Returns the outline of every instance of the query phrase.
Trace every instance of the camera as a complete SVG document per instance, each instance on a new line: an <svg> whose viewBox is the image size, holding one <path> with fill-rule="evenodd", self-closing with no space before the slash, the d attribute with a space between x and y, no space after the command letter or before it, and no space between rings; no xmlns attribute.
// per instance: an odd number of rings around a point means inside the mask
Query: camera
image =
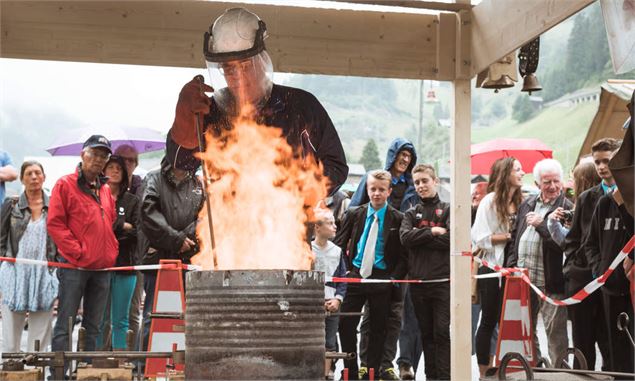
<svg viewBox="0 0 635 381"><path fill-rule="evenodd" d="M565 210L561 213L563 213L563 216L562 221L565 223L571 223L573 219L573 211L571 210Z"/></svg>

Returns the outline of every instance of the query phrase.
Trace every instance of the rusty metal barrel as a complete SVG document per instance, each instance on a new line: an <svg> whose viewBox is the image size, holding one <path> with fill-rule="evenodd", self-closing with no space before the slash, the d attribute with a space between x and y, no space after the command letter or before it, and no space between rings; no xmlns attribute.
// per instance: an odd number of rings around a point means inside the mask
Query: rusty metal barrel
<svg viewBox="0 0 635 381"><path fill-rule="evenodd" d="M186 280L185 352L186 360L185 375L187 379L207 380L212 379L238 380L253 379L265 380L298 379L323 379L325 354L324 307L324 273L312 271L264 270L233 270L229 271L201 271L188 273Z"/></svg>

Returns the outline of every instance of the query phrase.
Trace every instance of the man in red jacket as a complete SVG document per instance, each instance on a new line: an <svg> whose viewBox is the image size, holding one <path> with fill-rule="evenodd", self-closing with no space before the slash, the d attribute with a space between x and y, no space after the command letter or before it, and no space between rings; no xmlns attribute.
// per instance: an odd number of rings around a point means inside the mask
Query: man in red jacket
<svg viewBox="0 0 635 381"><path fill-rule="evenodd" d="M84 143L80 162L75 173L61 177L52 190L47 221L48 232L57 246L59 254L58 260L85 269L98 269L113 266L118 253L118 243L115 237L112 226L115 219L115 206L110 190L101 174L111 154L111 143L102 135L93 135ZM110 285L110 272L105 272L64 269L60 267L58 275L59 279L59 296L57 320L53 332L52 351L68 351L69 320L71 316L74 322L82 297L84 297L82 326L86 329L85 350L90 351L95 350L95 341L99 333L99 326L104 313Z"/></svg>

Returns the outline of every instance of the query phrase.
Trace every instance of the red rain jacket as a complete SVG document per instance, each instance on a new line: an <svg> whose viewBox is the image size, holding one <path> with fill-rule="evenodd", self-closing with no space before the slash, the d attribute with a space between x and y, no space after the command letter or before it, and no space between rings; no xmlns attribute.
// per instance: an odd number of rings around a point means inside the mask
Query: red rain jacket
<svg viewBox="0 0 635 381"><path fill-rule="evenodd" d="M55 184L50 198L47 225L48 232L56 244L59 252L63 258L71 264L82 268L97 269L114 266L118 252L118 244L112 227L115 220L115 204L109 187L100 180L98 188L99 200L91 193L78 167L75 173L61 177Z"/></svg>

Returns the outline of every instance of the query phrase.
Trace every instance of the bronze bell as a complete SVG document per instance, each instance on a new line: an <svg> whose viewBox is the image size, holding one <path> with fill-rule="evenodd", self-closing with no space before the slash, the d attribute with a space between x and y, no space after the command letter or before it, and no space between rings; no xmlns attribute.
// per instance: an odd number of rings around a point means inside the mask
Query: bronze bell
<svg viewBox="0 0 635 381"><path fill-rule="evenodd" d="M484 82L481 86L482 88L491 89L495 89L495 93L499 93L499 89L505 88L509 88L514 86L514 81L507 75L502 75L499 79L495 80L488 79L488 80Z"/></svg>
<svg viewBox="0 0 635 381"><path fill-rule="evenodd" d="M539 83L537 78L534 73L529 73L525 75L523 83L523 87L521 91L530 93L529 94L530 96L533 91L541 91L542 89L541 85Z"/></svg>

